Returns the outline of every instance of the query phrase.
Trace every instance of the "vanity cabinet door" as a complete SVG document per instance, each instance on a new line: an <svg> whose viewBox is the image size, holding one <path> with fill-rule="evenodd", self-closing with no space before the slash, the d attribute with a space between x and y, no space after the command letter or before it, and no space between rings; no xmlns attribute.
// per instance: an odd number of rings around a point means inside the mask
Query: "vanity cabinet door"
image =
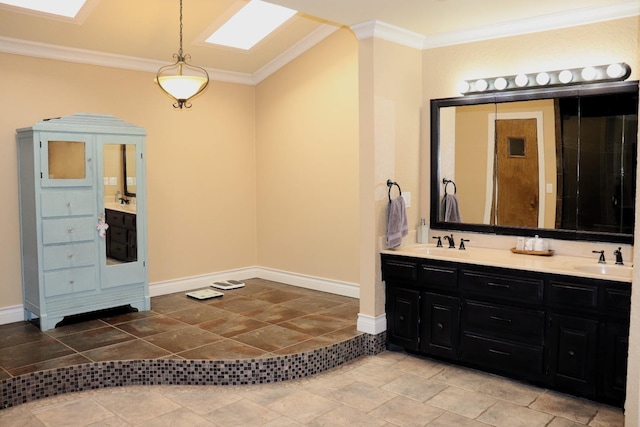
<svg viewBox="0 0 640 427"><path fill-rule="evenodd" d="M456 297L446 296L427 292L422 293L421 304L421 331L420 350L430 354L447 357L453 359L457 359L459 343L460 305L460 299Z"/></svg>
<svg viewBox="0 0 640 427"><path fill-rule="evenodd" d="M549 334L548 348L549 376L550 383L560 389L566 390L591 398L595 396L597 359L598 355L598 321L567 316L551 313L548 318Z"/></svg>
<svg viewBox="0 0 640 427"><path fill-rule="evenodd" d="M629 323L607 322L601 325L601 358L600 365L602 369L599 389L599 393L604 400L613 404L619 405L624 402L626 393L627 366L629 337Z"/></svg>
<svg viewBox="0 0 640 427"><path fill-rule="evenodd" d="M387 283L386 301L387 323L387 339L390 343L398 345L408 350L418 350L418 346L419 334L418 335L419 320L420 295L418 291L394 286L391 284Z"/></svg>

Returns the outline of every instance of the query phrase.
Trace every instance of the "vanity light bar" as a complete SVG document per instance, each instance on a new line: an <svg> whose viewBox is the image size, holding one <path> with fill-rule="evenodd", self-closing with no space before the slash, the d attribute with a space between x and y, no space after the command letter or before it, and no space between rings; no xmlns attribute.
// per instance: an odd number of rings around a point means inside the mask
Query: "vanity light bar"
<svg viewBox="0 0 640 427"><path fill-rule="evenodd" d="M550 86L567 85L611 81L623 81L631 75L631 67L625 63L614 63L610 64L552 71L469 80L462 81L458 86L459 92L464 95L491 92L535 88Z"/></svg>

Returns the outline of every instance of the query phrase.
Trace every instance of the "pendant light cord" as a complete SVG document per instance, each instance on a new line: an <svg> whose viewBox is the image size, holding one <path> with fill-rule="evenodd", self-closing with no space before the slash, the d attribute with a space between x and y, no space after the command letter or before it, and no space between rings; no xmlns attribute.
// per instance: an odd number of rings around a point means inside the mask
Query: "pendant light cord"
<svg viewBox="0 0 640 427"><path fill-rule="evenodd" d="M183 13L182 0L180 0L180 12L179 16L180 21L179 32L179 49L178 54L180 58L183 58L183 47L182 49L183 43Z"/></svg>

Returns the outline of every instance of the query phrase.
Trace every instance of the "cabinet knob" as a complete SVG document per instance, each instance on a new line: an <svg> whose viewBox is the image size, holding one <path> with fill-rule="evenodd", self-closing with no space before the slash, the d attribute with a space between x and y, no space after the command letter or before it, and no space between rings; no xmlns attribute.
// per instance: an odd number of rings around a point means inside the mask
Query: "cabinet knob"
<svg viewBox="0 0 640 427"><path fill-rule="evenodd" d="M70 284L74 284L75 281L73 279L69 281Z"/></svg>
<svg viewBox="0 0 640 427"><path fill-rule="evenodd" d="M75 229L71 228L69 230L68 228L68 233L71 234L75 231L73 230Z"/></svg>
<svg viewBox="0 0 640 427"><path fill-rule="evenodd" d="M405 319L404 316L399 316L399 320L402 321L406 320Z"/></svg>
<svg viewBox="0 0 640 427"><path fill-rule="evenodd" d="M72 254L68 254L68 259L72 259L74 255Z"/></svg>
<svg viewBox="0 0 640 427"><path fill-rule="evenodd" d="M71 208L73 206L72 202L67 202L67 204L66 204L68 208Z"/></svg>
<svg viewBox="0 0 640 427"><path fill-rule="evenodd" d="M441 330L444 328L443 324L441 323L437 323L437 328Z"/></svg>
<svg viewBox="0 0 640 427"><path fill-rule="evenodd" d="M568 354L570 357L574 357L575 356L575 352L573 351L569 351Z"/></svg>

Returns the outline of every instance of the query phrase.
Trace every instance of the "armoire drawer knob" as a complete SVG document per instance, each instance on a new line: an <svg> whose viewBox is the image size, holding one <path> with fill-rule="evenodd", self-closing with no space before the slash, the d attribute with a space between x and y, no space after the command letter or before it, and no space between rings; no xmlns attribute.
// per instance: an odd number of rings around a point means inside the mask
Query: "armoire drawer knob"
<svg viewBox="0 0 640 427"><path fill-rule="evenodd" d="M73 230L75 229L71 228L69 230L68 228L68 233L71 234L75 231Z"/></svg>

